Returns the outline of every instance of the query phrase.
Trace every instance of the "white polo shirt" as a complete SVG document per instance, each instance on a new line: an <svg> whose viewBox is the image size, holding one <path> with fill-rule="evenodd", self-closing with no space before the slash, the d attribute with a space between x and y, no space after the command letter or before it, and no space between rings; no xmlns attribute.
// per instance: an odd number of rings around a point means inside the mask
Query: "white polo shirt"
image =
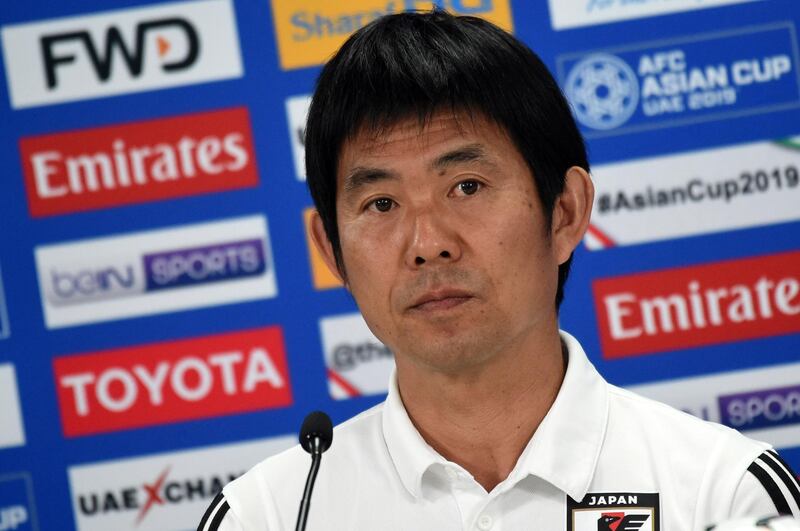
<svg viewBox="0 0 800 531"><path fill-rule="evenodd" d="M466 470L442 457L426 443L407 416L393 375L386 401L335 428L332 446L324 455L311 502L307 530L486 531L553 530L584 531L660 530L664 531L703 530L711 524L739 516L775 514L786 509L800 516L800 496L796 482L766 444L755 442L726 427L710 423L608 384L590 363L577 340L562 331L569 358L565 377L556 399L508 477L488 493ZM299 445L262 462L224 488L207 512L198 529L230 531L252 530L293 531L311 458Z"/></svg>

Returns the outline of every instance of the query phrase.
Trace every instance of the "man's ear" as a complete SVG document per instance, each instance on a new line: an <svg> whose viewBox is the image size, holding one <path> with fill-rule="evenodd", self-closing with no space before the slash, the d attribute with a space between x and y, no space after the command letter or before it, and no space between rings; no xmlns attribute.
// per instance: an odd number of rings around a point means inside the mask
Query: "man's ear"
<svg viewBox="0 0 800 531"><path fill-rule="evenodd" d="M551 236L558 263L563 264L570 256L582 239L588 227L592 210L594 195L594 188L590 176L584 169L574 165L566 171L564 190L556 199L552 217Z"/></svg>
<svg viewBox="0 0 800 531"><path fill-rule="evenodd" d="M333 251L332 245L326 234L322 220L316 208L311 215L310 230L313 243L325 264L333 275L346 286L346 282L337 265Z"/></svg>

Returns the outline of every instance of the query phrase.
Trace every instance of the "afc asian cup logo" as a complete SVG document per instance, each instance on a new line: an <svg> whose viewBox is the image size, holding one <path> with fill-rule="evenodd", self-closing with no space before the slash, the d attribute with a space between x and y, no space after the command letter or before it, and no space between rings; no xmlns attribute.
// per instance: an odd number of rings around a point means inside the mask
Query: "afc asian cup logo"
<svg viewBox="0 0 800 531"><path fill-rule="evenodd" d="M607 130L615 128L626 122L636 110L639 99L639 87L636 75L629 65L617 57L607 54L594 54L577 63L570 72L566 82L565 91L573 107L578 121L588 127L600 130Z"/></svg>

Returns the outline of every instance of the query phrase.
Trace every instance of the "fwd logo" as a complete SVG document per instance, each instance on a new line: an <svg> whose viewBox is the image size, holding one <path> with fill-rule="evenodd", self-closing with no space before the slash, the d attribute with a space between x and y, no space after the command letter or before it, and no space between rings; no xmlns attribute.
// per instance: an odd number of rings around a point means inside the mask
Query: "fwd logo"
<svg viewBox="0 0 800 531"><path fill-rule="evenodd" d="M166 72L172 72L189 68L196 62L199 52L199 38L197 32L188 20L176 17L153 21L143 22L135 25L135 42L129 49L118 26L109 27L102 42L96 43L88 31L65 32L48 35L41 37L41 46L46 75L47 89L55 89L58 84L56 69L76 62L76 53L65 52L59 53L60 44L77 41L84 49L100 81L108 81L111 76L114 57L121 57L131 77L139 77L142 73L146 47L150 41L156 45L158 58L162 60L161 68ZM168 58L172 47L170 39L157 33L160 30L177 30L184 35L186 41L185 50L181 57L173 59ZM152 34L155 39L147 39Z"/></svg>
<svg viewBox="0 0 800 531"><path fill-rule="evenodd" d="M187 2L161 4L154 7L137 8L2 27L2 46L12 107L21 108L121 94L240 77L242 69L233 5L230 0L198 0Z"/></svg>

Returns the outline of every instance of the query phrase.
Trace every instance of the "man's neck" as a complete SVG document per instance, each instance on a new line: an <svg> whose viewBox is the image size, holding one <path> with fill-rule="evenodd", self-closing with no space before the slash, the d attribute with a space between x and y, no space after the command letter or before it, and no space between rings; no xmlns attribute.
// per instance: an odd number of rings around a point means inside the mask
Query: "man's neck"
<svg viewBox="0 0 800 531"><path fill-rule="evenodd" d="M566 368L560 337L556 333L525 352L509 352L494 358L491 363L471 371L455 374L416 370L402 371L398 364L398 381L404 405L412 421L426 442L445 458L462 466L489 492L509 475L529 441L553 403L563 380Z"/></svg>

